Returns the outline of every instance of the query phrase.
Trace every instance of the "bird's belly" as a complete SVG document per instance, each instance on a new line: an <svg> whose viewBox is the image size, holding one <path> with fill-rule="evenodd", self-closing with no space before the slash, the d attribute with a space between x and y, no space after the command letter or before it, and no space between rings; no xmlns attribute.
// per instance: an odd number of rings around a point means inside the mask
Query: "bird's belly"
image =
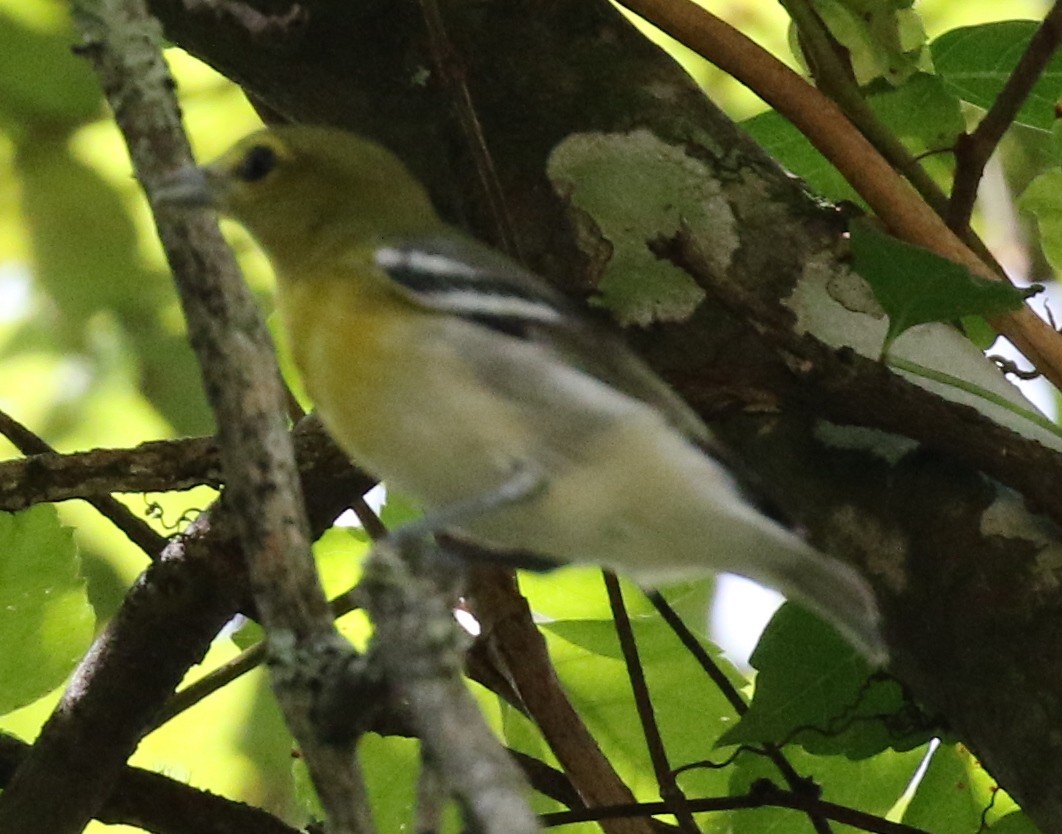
<svg viewBox="0 0 1062 834"><path fill-rule="evenodd" d="M354 462L432 510L486 492L510 477L529 459L543 456L535 447L535 431L516 405L479 384L455 350L443 339L425 339L423 328L406 327L404 320L349 341L322 336L305 338L296 355L308 391L326 427ZM319 333L336 333L335 328L318 328Z"/></svg>
<svg viewBox="0 0 1062 834"><path fill-rule="evenodd" d="M449 323L411 319L407 311L390 322L382 309L367 323L360 317L357 331L339 321L304 331L295 353L308 390L327 428L354 462L421 504L427 512L493 495L516 475L539 478L538 489L504 507L493 509L460 525L464 531L487 544L537 553L560 561L592 562L626 569L669 562L698 562L687 553L695 533L697 550L704 546L704 504L739 502L727 477L700 455L653 410L561 364L552 365L546 352L484 335L483 344L469 344L476 331L454 333ZM712 485L717 495L707 502L703 489Z"/></svg>

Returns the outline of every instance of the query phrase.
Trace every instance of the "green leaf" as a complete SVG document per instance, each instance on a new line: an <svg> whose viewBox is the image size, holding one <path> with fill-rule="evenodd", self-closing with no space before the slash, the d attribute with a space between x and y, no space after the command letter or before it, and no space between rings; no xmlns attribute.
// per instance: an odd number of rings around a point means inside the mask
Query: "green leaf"
<svg viewBox="0 0 1062 834"><path fill-rule="evenodd" d="M898 136L913 143L918 151L952 148L957 137L966 127L959 99L949 90L938 76L919 72L899 87L886 87L868 96L868 102L878 118Z"/></svg>
<svg viewBox="0 0 1062 834"><path fill-rule="evenodd" d="M54 506L42 505L16 514L0 513L0 715L30 703L63 682L91 643L94 625L94 613L88 601L85 584L79 573L79 561L71 530L61 525Z"/></svg>
<svg viewBox="0 0 1062 834"><path fill-rule="evenodd" d="M1056 271L1062 270L1062 170L1055 168L1036 177L1029 185L1018 200L1019 210L1033 215L1039 228L1041 248L1048 261Z"/></svg>
<svg viewBox="0 0 1062 834"><path fill-rule="evenodd" d="M543 626L559 677L572 702L605 755L640 799L658 798L658 788L648 756L643 732L636 710L613 622L580 620L547 624ZM656 718L673 767L713 757L713 744L734 719L733 708L665 623L655 613L632 617L632 624ZM701 768L684 773L680 782L689 795L723 795L729 778L724 771ZM700 640L736 688L747 682L720 653L719 648Z"/></svg>
<svg viewBox="0 0 1062 834"><path fill-rule="evenodd" d="M1040 834L1040 829L1026 816L1020 812L1016 812L1007 815L991 826L991 830L992 834Z"/></svg>
<svg viewBox="0 0 1062 834"><path fill-rule="evenodd" d="M892 809L903 794L925 755L924 748L902 753L887 751L868 759L852 761L840 756L815 756L796 748L787 748L784 755L798 774L822 786L822 799L883 817ZM733 811L726 814L729 824L724 830L729 834L816 834L806 815L791 809L768 807ZM745 794L758 779L769 779L780 787L788 787L771 761L761 756L743 754L738 759L732 773L730 795ZM837 834L857 834L858 829L834 823L830 829ZM938 834L937 829L926 829Z"/></svg>
<svg viewBox="0 0 1062 834"><path fill-rule="evenodd" d="M863 86L877 79L883 79L894 85L900 85L915 73L928 68L927 56L924 52L926 35L919 16L914 11L899 4L877 0L815 0L814 7L834 38L847 49L850 63L858 83Z"/></svg>
<svg viewBox="0 0 1062 834"><path fill-rule="evenodd" d="M948 87L964 100L984 109L989 109L999 94L1039 25L1035 20L1014 20L954 29L936 39L930 46L935 68ZM1062 53L1055 53L1016 116L1016 122L1048 131L1056 120L1055 106L1062 95Z"/></svg>
<svg viewBox="0 0 1062 834"><path fill-rule="evenodd" d="M812 192L835 201L845 200L861 202L860 198L840 173L808 140L793 124L776 111L767 111L742 122L742 127L752 139L785 168L804 181Z"/></svg>
<svg viewBox="0 0 1062 834"><path fill-rule="evenodd" d="M720 744L781 743L792 741L815 753L841 754L854 759L868 757L888 748L906 750L925 743L932 733L926 728L909 729L912 713L899 685L888 679L872 680L870 667L831 627L796 605L785 604L771 620L750 661L759 670L753 699L746 715L720 739Z"/></svg>
<svg viewBox="0 0 1062 834"><path fill-rule="evenodd" d="M74 56L70 48L73 38L68 24L59 31L41 31L24 25L5 13L0 13L0 122L6 129L17 131L32 123L47 124L51 133L59 126L72 127L98 114L101 108L101 93L88 63Z"/></svg>
<svg viewBox="0 0 1062 834"><path fill-rule="evenodd" d="M1002 281L992 281L974 275L963 267L921 248L907 244L875 229L867 222L858 221L851 226L851 245L854 269L870 284L875 296L889 317L889 327L882 353L886 353L892 342L907 329L927 322L956 320L973 314L987 317L1021 307L1024 297L1023 291Z"/></svg>
<svg viewBox="0 0 1062 834"><path fill-rule="evenodd" d="M938 834L966 834L981 830L981 815L991 800L991 796L983 792L971 778L971 765L977 767L970 752L959 745L941 745L935 752L925 773L903 816L903 823Z"/></svg>
<svg viewBox="0 0 1062 834"><path fill-rule="evenodd" d="M914 152L950 147L965 128L958 99L934 76L919 72L898 88L887 87L867 96L868 103L879 119L898 136L908 142ZM787 169L805 181L813 192L833 200L862 201L840 173L789 121L775 111L769 111L747 120L741 124L752 138Z"/></svg>

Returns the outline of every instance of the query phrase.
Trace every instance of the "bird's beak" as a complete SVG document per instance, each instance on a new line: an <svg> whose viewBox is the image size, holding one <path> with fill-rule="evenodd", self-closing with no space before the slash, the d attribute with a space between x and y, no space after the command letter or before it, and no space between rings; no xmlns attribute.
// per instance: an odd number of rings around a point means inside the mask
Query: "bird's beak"
<svg viewBox="0 0 1062 834"><path fill-rule="evenodd" d="M214 205L214 194L207 171L202 167L189 166L177 170L160 180L151 191L153 204L157 206L182 208L207 207Z"/></svg>

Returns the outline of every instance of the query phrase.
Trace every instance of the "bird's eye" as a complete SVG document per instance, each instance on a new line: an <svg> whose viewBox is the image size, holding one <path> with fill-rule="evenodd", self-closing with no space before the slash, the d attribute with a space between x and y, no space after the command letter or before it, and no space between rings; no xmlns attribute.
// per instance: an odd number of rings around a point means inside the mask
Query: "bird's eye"
<svg viewBox="0 0 1062 834"><path fill-rule="evenodd" d="M273 149L265 145L255 145L248 150L234 171L236 177L245 182L256 182L261 180L273 170L277 161L277 156Z"/></svg>

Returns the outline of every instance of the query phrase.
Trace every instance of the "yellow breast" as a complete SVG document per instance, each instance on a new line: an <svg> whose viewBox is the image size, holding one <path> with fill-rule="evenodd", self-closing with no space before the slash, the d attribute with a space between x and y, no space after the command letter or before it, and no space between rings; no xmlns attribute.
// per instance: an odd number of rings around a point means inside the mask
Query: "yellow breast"
<svg viewBox="0 0 1062 834"><path fill-rule="evenodd" d="M533 429L513 403L483 386L455 329L464 325L445 314L423 309L404 299L383 274L355 277L333 273L300 271L298 281L279 279L278 304L304 385L327 429L355 463L429 506L443 505L485 491L508 477L517 461L527 460Z"/></svg>

